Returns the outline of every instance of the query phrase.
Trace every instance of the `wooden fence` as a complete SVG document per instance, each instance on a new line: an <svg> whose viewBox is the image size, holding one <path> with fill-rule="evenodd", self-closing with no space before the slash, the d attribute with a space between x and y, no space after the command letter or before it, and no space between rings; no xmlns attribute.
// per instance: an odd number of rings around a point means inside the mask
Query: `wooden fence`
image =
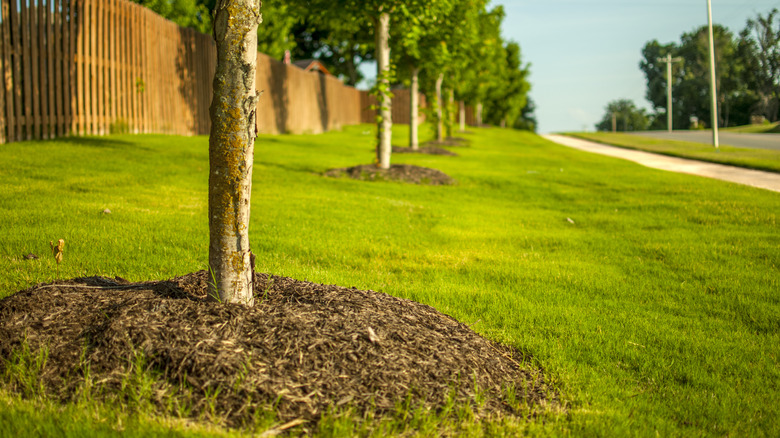
<svg viewBox="0 0 780 438"><path fill-rule="evenodd" d="M0 0L0 131L0 143L74 135L101 135L109 133L162 133L186 135L208 134L210 129L209 107L212 95L212 81L216 66L216 51L212 37L177 25L138 5L125 0ZM371 100L367 93L342 84L338 79L284 64L260 53L258 57L257 89L262 92L258 105L258 129L264 133L304 132L319 133L346 125L373 121L375 113L369 108ZM408 123L408 91L395 96L394 117L396 123Z"/></svg>

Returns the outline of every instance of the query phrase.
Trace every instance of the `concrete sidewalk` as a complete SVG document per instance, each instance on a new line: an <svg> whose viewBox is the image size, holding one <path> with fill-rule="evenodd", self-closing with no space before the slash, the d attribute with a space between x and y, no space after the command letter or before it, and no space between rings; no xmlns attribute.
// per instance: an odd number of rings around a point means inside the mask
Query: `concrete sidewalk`
<svg viewBox="0 0 780 438"><path fill-rule="evenodd" d="M780 193L780 174L769 172L747 169L731 166L686 159L627 149L609 146L597 143L560 135L543 135L544 138L559 144L585 151L633 161L648 167L669 171L696 175L728 181L774 191Z"/></svg>
<svg viewBox="0 0 780 438"><path fill-rule="evenodd" d="M721 131L719 135L721 145L728 145L736 147L775 150L780 151L780 134L768 133L757 134L745 133L737 133L726 131ZM662 131L627 132L627 134L661 139L686 141L712 145L712 131L686 131L680 130L670 133Z"/></svg>

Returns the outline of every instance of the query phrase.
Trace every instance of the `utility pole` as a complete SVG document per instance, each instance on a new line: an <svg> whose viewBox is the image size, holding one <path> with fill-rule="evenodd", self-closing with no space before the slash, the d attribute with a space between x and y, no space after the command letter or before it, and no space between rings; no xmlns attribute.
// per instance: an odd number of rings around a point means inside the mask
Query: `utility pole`
<svg viewBox="0 0 780 438"><path fill-rule="evenodd" d="M711 113L712 123L713 145L717 150L719 147L718 122L717 96L716 83L714 43L712 16L711 0L707 0L708 18L709 44L710 68L711 94Z"/></svg>
<svg viewBox="0 0 780 438"><path fill-rule="evenodd" d="M612 131L614 134L617 130L617 114L618 113L614 112L612 114Z"/></svg>
<svg viewBox="0 0 780 438"><path fill-rule="evenodd" d="M668 132L671 133L673 129L672 104L672 63L682 61L681 57L672 58L670 53L665 56L667 57L657 59L658 62L665 62L667 65L667 124Z"/></svg>

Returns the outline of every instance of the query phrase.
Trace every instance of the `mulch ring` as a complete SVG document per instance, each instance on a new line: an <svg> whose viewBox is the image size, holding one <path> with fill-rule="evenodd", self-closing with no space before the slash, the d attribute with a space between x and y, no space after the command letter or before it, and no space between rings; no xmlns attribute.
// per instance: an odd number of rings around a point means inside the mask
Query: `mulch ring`
<svg viewBox="0 0 780 438"><path fill-rule="evenodd" d="M453 152L443 148L432 146L425 147L421 147L417 149L413 149L409 147L392 147L392 153L413 153L433 155L454 156L459 156Z"/></svg>
<svg viewBox="0 0 780 438"><path fill-rule="evenodd" d="M426 146L436 146L459 147L466 147L470 145L470 140L460 137L448 137L440 141L436 140L432 140L425 143Z"/></svg>
<svg viewBox="0 0 780 438"><path fill-rule="evenodd" d="M257 301L254 307L216 303L206 298L209 273L202 271L165 281L132 284L101 277L92 277L33 287L0 300L0 357L12 359L0 361L0 377L26 345L33 352L48 348L48 358L38 376L48 396L67 402L78 398L89 375L93 397L122 397L137 379L139 367L157 376L153 389L147 391L151 404L164 413L185 396L192 408L184 413L194 418L209 417L230 426L251 425L254 412L273 409L279 420L316 423L329 409L350 408L358 415L391 414L397 404L409 398L412 405L439 411L449 400L472 406L478 417L512 416L521 412L540 412L560 406L558 394L548 386L542 372L521 361L519 351L482 338L464 324L425 305L375 292L299 281L283 277L255 274ZM505 396L507 387L513 387L518 398L513 402ZM5 386L23 393L22 385L6 380ZM486 401L475 404L475 384Z"/></svg>
<svg viewBox="0 0 780 438"><path fill-rule="evenodd" d="M373 164L362 165L346 168L332 169L327 171L324 175L330 177L340 177L345 175L351 178L366 181L373 181L390 180L399 181L417 184L436 185L450 185L454 184L454 180L449 176L438 170L424 167L402 164L391 165L390 169L382 169Z"/></svg>

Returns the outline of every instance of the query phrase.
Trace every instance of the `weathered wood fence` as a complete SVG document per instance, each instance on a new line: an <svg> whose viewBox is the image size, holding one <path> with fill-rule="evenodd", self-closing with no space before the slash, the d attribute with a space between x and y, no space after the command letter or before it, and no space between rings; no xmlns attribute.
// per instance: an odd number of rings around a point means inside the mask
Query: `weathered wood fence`
<svg viewBox="0 0 780 438"><path fill-rule="evenodd" d="M216 51L212 37L177 25L138 5L125 0L0 0L0 143L73 135L101 135L109 133L164 133L185 135L208 134L210 129L209 107L212 95L212 81L216 65ZM319 133L346 125L373 122L374 116L367 93L345 85L336 78L306 71L260 54L258 58L257 89L263 93L258 104L258 130L264 133L304 132ZM408 92L400 91L394 99L394 121L408 124Z"/></svg>

